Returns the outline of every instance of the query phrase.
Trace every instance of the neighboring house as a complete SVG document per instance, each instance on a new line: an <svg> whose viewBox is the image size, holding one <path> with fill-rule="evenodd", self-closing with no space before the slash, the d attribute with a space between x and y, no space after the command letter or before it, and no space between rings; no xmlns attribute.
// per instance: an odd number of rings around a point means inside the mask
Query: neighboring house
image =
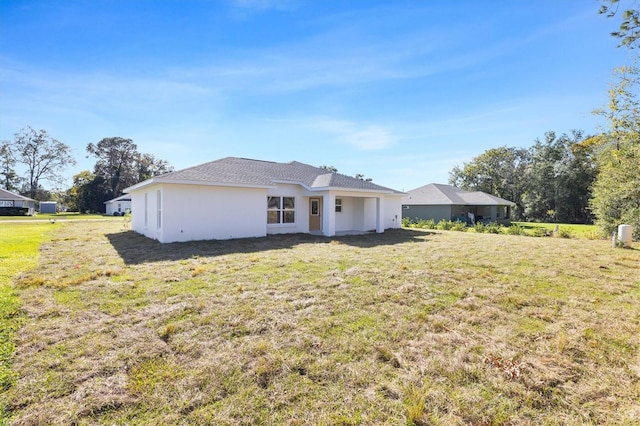
<svg viewBox="0 0 640 426"><path fill-rule="evenodd" d="M402 201L403 207L402 218L433 220L437 222L444 220L461 220L472 224L478 221L485 223L493 222L504 224L510 223L511 210L516 204L512 202L480 191L469 192L450 185L436 184L432 183L407 192Z"/></svg>
<svg viewBox="0 0 640 426"><path fill-rule="evenodd" d="M20 209L27 208L26 214L31 215L35 214L35 200L9 191L4 189L0 189L0 208L4 212L0 212L0 214L20 215Z"/></svg>
<svg viewBox="0 0 640 426"><path fill-rule="evenodd" d="M401 201L403 193L365 181L298 162L281 163L230 157L154 177L125 189L131 197L132 209L132 230L164 243L182 241L256 237L282 233L310 233L327 236L373 231L381 233L387 228L399 228L401 224Z"/></svg>
<svg viewBox="0 0 640 426"><path fill-rule="evenodd" d="M111 200L105 202L105 211L106 215L117 215L121 216L128 212L131 213L131 196L128 194L124 194Z"/></svg>

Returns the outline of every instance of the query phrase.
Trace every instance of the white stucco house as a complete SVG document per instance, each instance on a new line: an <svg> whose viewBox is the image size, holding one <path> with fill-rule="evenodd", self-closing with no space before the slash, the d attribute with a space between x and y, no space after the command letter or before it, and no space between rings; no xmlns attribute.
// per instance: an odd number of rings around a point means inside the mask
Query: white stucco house
<svg viewBox="0 0 640 426"><path fill-rule="evenodd" d="M408 191L404 196L402 202L403 207L402 216L413 220L417 219L432 220L436 222L443 220L460 220L470 222L480 221L487 223L491 222L505 224L509 224L511 217L511 209L515 207L515 203L480 191L468 191L449 185L431 183Z"/></svg>
<svg viewBox="0 0 640 426"><path fill-rule="evenodd" d="M131 196L128 194L124 194L120 196L105 202L105 215L123 215L128 212L131 212Z"/></svg>
<svg viewBox="0 0 640 426"><path fill-rule="evenodd" d="M164 243L184 241L256 237L284 233L308 233L330 236L371 231L382 233L385 229L401 227L402 193L376 184L298 162L282 163L230 157L151 178L123 190L131 196L132 230Z"/></svg>

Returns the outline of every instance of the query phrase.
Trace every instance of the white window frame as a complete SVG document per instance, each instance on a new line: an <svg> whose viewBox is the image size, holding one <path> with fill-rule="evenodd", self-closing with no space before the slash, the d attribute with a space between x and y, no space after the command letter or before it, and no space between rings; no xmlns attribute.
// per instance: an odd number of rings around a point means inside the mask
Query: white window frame
<svg viewBox="0 0 640 426"><path fill-rule="evenodd" d="M343 211L343 207L342 198L336 198L335 201L335 212L338 213L342 213Z"/></svg>
<svg viewBox="0 0 640 426"><path fill-rule="evenodd" d="M279 196L267 196L267 223L269 226L276 225L291 225L296 223L296 206L297 202L296 197L292 196ZM276 222L269 222L269 214L276 212L278 221ZM277 207L269 207L269 203L271 199L278 199ZM293 207L291 208L285 207L285 199L289 199L293 201ZM285 216L290 216L286 213L289 213L293 215L293 220L285 222Z"/></svg>
<svg viewBox="0 0 640 426"><path fill-rule="evenodd" d="M162 221L162 204L161 191L159 190L158 189L156 194L157 200L157 229L161 229Z"/></svg>

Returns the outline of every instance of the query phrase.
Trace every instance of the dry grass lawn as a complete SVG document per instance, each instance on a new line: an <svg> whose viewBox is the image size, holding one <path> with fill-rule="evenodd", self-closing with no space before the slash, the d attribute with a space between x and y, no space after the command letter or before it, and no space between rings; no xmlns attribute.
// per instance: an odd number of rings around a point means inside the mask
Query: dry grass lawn
<svg viewBox="0 0 640 426"><path fill-rule="evenodd" d="M41 249L40 266L14 279L28 321L19 331L13 367L19 379L2 397L13 425L74 424L136 425L141 424L428 425L637 424L640 414L640 249L611 249L609 241L544 238L453 232L407 230L332 239L302 235L218 242L202 242L162 245L123 229L122 222L64 223Z"/></svg>

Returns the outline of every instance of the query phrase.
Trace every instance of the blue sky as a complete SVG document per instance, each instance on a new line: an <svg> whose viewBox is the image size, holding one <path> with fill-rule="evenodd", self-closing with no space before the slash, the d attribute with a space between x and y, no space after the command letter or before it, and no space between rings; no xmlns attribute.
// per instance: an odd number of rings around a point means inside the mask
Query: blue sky
<svg viewBox="0 0 640 426"><path fill-rule="evenodd" d="M495 146L530 146L548 130L564 133L578 128L593 134L605 123L591 111L606 104L612 68L631 63L632 50L617 48L617 41L609 36L618 22L598 15L599 0L485 0L429 1L211 0L94 0L36 1L0 0L0 139L9 140L25 125L44 130L71 147L79 164L66 170L69 186L73 174L93 168L94 158L86 158L86 144L114 136L130 138L144 151L166 160L178 169L232 155L280 162L299 161L314 165L332 165L347 175L362 174L385 186L405 191L432 182L447 183L449 170Z"/></svg>

